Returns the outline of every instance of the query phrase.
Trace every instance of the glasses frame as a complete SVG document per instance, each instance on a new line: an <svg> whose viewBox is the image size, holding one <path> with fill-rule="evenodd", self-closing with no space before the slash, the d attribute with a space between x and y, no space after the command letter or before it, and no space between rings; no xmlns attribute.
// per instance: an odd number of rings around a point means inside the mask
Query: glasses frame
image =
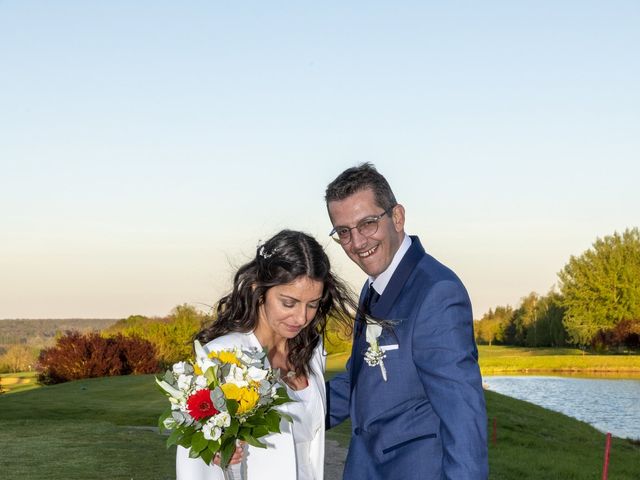
<svg viewBox="0 0 640 480"><path fill-rule="evenodd" d="M352 238L351 230L357 229L360 234L364 236L369 237L377 233L379 221L386 215L390 215L390 214L395 206L389 209L382 212L381 214L367 217L359 221L357 225L353 227L339 226L333 228L329 234L330 237L337 243L341 245L347 245L351 242ZM365 222L369 222L371 221L375 221L376 227L374 231L367 235L363 234L360 230L359 226L360 228ZM341 241L339 237L336 238L334 235L337 234L337 229L341 229L346 228L349 232L349 236L346 242Z"/></svg>

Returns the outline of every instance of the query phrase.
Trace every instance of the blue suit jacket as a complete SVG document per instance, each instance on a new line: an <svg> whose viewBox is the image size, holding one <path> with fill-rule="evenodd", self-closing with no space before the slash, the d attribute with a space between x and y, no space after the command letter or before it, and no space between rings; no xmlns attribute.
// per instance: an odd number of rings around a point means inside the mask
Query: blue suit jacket
<svg viewBox="0 0 640 480"><path fill-rule="evenodd" d="M486 410L473 333L472 313L469 297L462 283L454 273L425 252L417 237L412 237L412 244L398 266L384 292L371 312L374 317L396 322L392 330L385 329L379 339L379 345L397 345L397 349L387 349L384 362L387 372L387 382L383 380L380 367L366 365L363 355L368 346L363 329L357 328L361 320L357 318L351 355L346 371L327 383L328 414L327 423L329 428L351 417L352 435L344 472L344 480L442 479L461 480L480 480L488 478L487 431ZM362 303L366 287L360 296Z"/></svg>

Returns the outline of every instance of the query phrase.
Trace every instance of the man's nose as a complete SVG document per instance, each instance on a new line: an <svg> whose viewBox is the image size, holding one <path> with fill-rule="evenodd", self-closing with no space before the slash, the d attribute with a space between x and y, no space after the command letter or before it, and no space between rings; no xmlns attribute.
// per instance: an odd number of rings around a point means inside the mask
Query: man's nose
<svg viewBox="0 0 640 480"><path fill-rule="evenodd" d="M351 241L352 247L358 250L367 243L368 240L366 236L362 235L358 230L359 229L355 228L351 231Z"/></svg>

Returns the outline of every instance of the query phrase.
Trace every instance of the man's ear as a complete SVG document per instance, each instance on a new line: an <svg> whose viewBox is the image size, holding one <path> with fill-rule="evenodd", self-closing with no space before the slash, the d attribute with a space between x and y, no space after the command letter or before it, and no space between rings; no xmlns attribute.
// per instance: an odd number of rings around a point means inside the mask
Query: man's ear
<svg viewBox="0 0 640 480"><path fill-rule="evenodd" d="M392 211L392 219L396 232L404 232L405 216L405 209L401 204L397 204Z"/></svg>

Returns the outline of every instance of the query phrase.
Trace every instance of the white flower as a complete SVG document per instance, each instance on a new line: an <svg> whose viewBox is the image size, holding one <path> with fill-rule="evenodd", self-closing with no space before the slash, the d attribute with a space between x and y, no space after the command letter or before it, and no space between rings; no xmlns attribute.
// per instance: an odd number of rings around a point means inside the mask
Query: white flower
<svg viewBox="0 0 640 480"><path fill-rule="evenodd" d="M190 389L193 377L192 375L179 374L177 381L178 388L183 391L187 391Z"/></svg>
<svg viewBox="0 0 640 480"><path fill-rule="evenodd" d="M209 367L215 367L215 364L208 356L207 352L197 340L194 342L194 346L196 361L197 364L203 372L206 372Z"/></svg>
<svg viewBox="0 0 640 480"><path fill-rule="evenodd" d="M208 386L208 382L206 378L204 376L198 375L195 380L195 384L197 389L201 389L209 387Z"/></svg>
<svg viewBox="0 0 640 480"><path fill-rule="evenodd" d="M224 383L232 383L240 387L248 386L248 382L245 378L245 371L241 368L234 364L231 364L229 373L224 380Z"/></svg>
<svg viewBox="0 0 640 480"><path fill-rule="evenodd" d="M221 427L215 425L211 419L205 423L202 428L203 435L206 440L212 440L214 441L219 439L222 433Z"/></svg>
<svg viewBox="0 0 640 480"><path fill-rule="evenodd" d="M366 330L366 340L370 345L365 353L364 358L366 362L369 366L380 366L381 373L384 381L387 381L386 369L383 362L386 355L380 348L378 343L378 339L382 331L382 325L375 323L368 323Z"/></svg>
<svg viewBox="0 0 640 480"><path fill-rule="evenodd" d="M366 330L366 340L373 348L374 344L376 349L378 348L378 338L381 334L382 330L382 325L375 323L368 323Z"/></svg>
<svg viewBox="0 0 640 480"><path fill-rule="evenodd" d="M213 422L215 426L220 427L229 427L231 423L231 418L228 412L224 411L226 412L220 412L209 420Z"/></svg>
<svg viewBox="0 0 640 480"><path fill-rule="evenodd" d="M178 374L176 375L185 374L187 362L181 361L182 362L175 363L172 368L173 373Z"/></svg>
<svg viewBox="0 0 640 480"><path fill-rule="evenodd" d="M267 370L256 368L258 367L250 366L247 373L249 377L250 378L255 381L260 381L266 378L269 372Z"/></svg>

